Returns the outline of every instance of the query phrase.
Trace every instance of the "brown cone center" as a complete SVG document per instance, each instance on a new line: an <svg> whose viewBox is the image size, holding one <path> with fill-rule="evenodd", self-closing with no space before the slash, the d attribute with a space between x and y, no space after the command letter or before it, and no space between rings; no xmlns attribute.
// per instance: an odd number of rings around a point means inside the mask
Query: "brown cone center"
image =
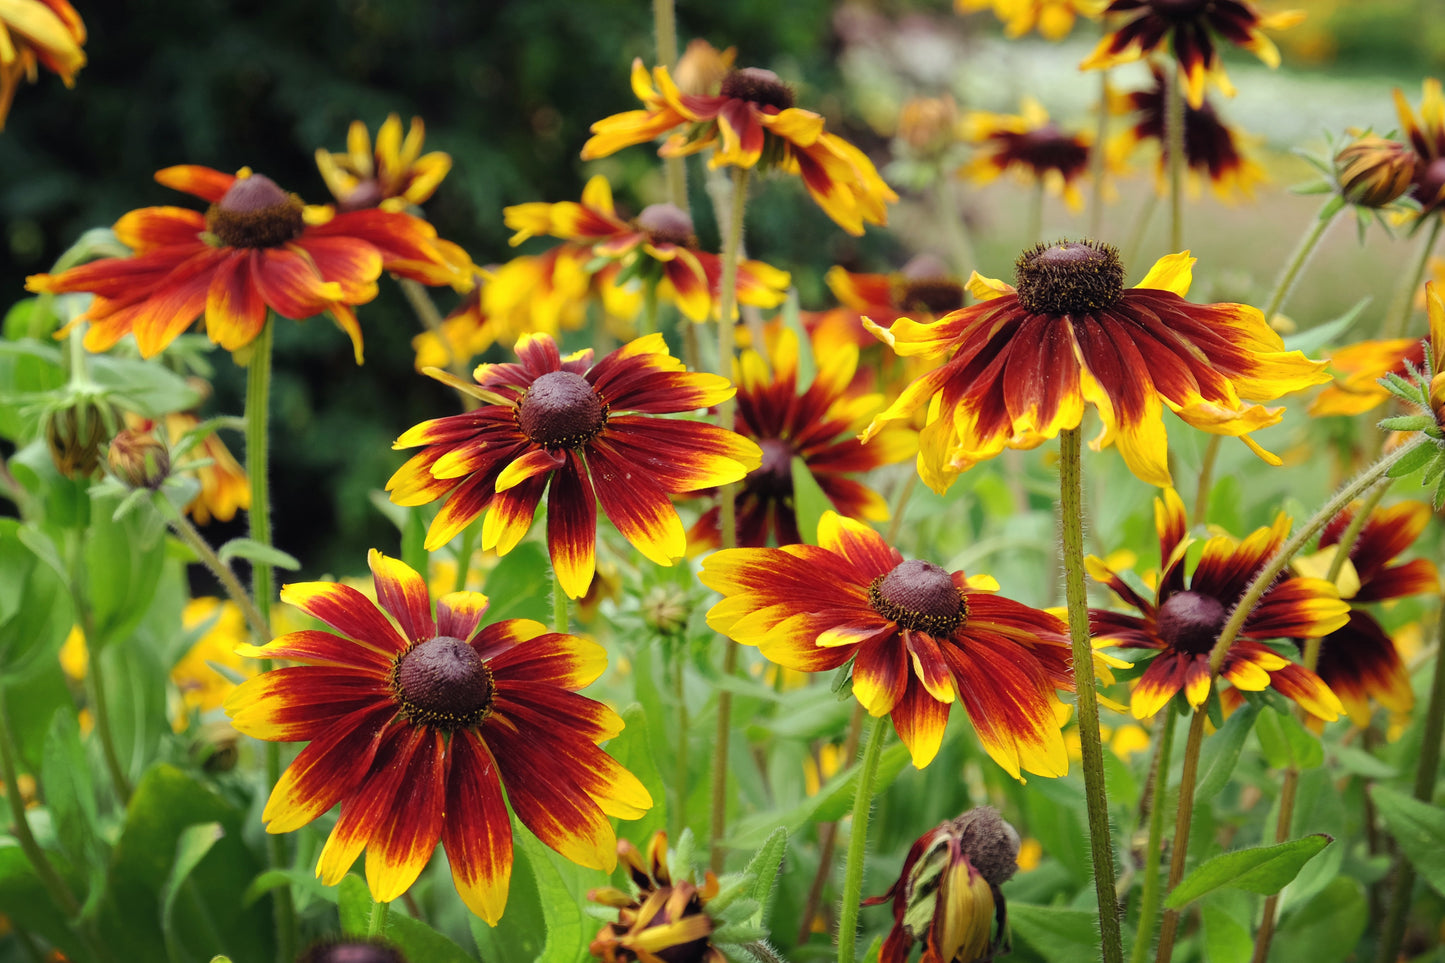
<svg viewBox="0 0 1445 963"><path fill-rule="evenodd" d="M1020 304L1031 313L1061 315L1084 314L1108 309L1117 302L1123 291L1124 270L1115 248L1106 244L1087 240L1082 242L1060 241L1050 245L1040 245L1020 256L1016 263L1016 285Z"/></svg>
<svg viewBox="0 0 1445 963"><path fill-rule="evenodd" d="M1179 21L1191 21L1197 19L1208 5L1209 0L1149 0L1149 4L1156 13L1170 20Z"/></svg>
<svg viewBox="0 0 1445 963"><path fill-rule="evenodd" d="M1227 612L1223 604L1213 596L1188 591L1174 594L1159 607L1156 624L1159 637L1174 650L1200 654L1208 653L1213 647L1226 621Z"/></svg>
<svg viewBox="0 0 1445 963"><path fill-rule="evenodd" d="M299 198L282 190L274 181L263 175L253 174L237 179L220 200L209 208L206 215L207 230L218 238L224 246L239 248L268 248L277 247L298 237L304 229L303 204Z"/></svg>
<svg viewBox="0 0 1445 963"><path fill-rule="evenodd" d="M1445 191L1445 156L1437 158L1428 165L1418 170L1414 196L1426 210L1432 210L1439 204Z"/></svg>
<svg viewBox="0 0 1445 963"><path fill-rule="evenodd" d="M761 495L779 498L790 497L793 493L792 469L793 449L786 441L774 437L757 440L763 454L760 466L748 475L746 486Z"/></svg>
<svg viewBox="0 0 1445 963"><path fill-rule="evenodd" d="M518 420L521 430L535 443L549 449L567 448L572 449L580 448L599 434L607 422L607 404L585 378L573 372L557 371L544 374L537 378L524 396L518 408Z"/></svg>
<svg viewBox="0 0 1445 963"><path fill-rule="evenodd" d="M684 211L671 203L648 205L637 218L637 226L648 235L650 241L655 244L668 243L686 247L697 247L692 218Z"/></svg>
<svg viewBox="0 0 1445 963"><path fill-rule="evenodd" d="M907 560L873 581L869 589L869 602L877 613L905 628L938 636L948 635L966 620L968 612L966 601L953 582L950 573L937 565L922 560Z"/></svg>
<svg viewBox="0 0 1445 963"><path fill-rule="evenodd" d="M793 107L795 102L792 90L772 71L759 68L743 68L731 72L722 82L721 95L726 98L742 100L775 108L779 111Z"/></svg>
<svg viewBox="0 0 1445 963"><path fill-rule="evenodd" d="M412 723L449 731L475 726L487 717L493 704L495 688L492 674L481 657L472 646L457 638L440 636L418 644L403 655L393 670L393 687L402 712Z"/></svg>

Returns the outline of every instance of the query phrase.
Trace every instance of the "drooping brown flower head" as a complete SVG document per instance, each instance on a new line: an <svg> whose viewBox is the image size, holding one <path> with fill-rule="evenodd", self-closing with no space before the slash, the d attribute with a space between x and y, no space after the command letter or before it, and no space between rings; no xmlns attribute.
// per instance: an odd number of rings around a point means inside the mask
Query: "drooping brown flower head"
<svg viewBox="0 0 1445 963"><path fill-rule="evenodd" d="M171 462L169 452L165 443L146 430L138 428L124 428L110 442L107 454L107 459L110 470L123 484L132 489L158 489L169 475Z"/></svg>

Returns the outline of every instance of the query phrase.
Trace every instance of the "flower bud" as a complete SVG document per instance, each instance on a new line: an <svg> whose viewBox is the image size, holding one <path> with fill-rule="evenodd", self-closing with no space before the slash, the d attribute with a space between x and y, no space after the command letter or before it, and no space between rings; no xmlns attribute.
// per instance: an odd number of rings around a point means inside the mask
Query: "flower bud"
<svg viewBox="0 0 1445 963"><path fill-rule="evenodd" d="M117 434L110 443L107 458L111 472L127 486L133 489L145 488L155 490L166 480L170 471L170 456L166 444L152 435L149 431L138 428L126 428Z"/></svg>
<svg viewBox="0 0 1445 963"><path fill-rule="evenodd" d="M686 625L691 611L687 592L675 586L660 585L653 588L648 592L641 605L641 612L644 623L661 635L668 636L678 634Z"/></svg>
<svg viewBox="0 0 1445 963"><path fill-rule="evenodd" d="M1365 135L1358 138L1339 152L1335 158L1336 175L1342 195L1348 202L1364 207L1375 208L1384 207L1400 197L1410 188L1415 172L1415 156L1408 147L1392 140L1372 135Z"/></svg>
<svg viewBox="0 0 1445 963"><path fill-rule="evenodd" d="M898 122L898 137L919 155L937 155L957 140L955 131L958 120L957 106L950 95L936 98L919 97L913 98L904 103L900 111Z"/></svg>
<svg viewBox="0 0 1445 963"><path fill-rule="evenodd" d="M98 468L101 448L112 436L121 420L118 410L108 402L88 395L76 395L62 406L48 411L43 422L43 433L57 469L68 478L83 478L92 476Z"/></svg>

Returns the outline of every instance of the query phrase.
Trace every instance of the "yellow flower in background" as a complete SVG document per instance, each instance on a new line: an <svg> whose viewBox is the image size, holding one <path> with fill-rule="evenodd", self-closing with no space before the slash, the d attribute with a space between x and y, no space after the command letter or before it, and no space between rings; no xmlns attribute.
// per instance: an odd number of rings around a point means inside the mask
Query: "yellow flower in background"
<svg viewBox="0 0 1445 963"><path fill-rule="evenodd" d="M1050 118L1043 106L1032 97L1024 97L1021 115L996 114L984 111L970 111L962 122L963 139L980 146L981 153L958 170L958 176L986 185L1007 171L1026 183L1041 183L1046 191L1062 197L1073 211L1083 208L1083 196L1076 184L1088 170L1092 138L1086 134L1065 134Z"/></svg>
<svg viewBox="0 0 1445 963"><path fill-rule="evenodd" d="M219 709L236 684L216 667L227 669L233 675L248 678L255 674L254 663L236 653L236 646L249 641L249 634L243 615L233 602L212 597L199 597L187 602L182 615L182 625L186 631L203 630L199 638L171 670L171 679L179 691L180 701L171 719L174 732L184 732L189 727L192 715L204 716Z"/></svg>
<svg viewBox="0 0 1445 963"><path fill-rule="evenodd" d="M75 682L83 682L87 676L89 660L88 649L84 635L79 626L72 627L59 652L59 659L62 670L67 678Z"/></svg>
<svg viewBox="0 0 1445 963"><path fill-rule="evenodd" d="M346 153L332 153L318 147L315 156L320 174L343 212L377 207L389 211L404 211L408 205L419 205L430 198L451 167L451 157L442 151L421 154L425 131L422 119L414 116L404 140L399 116L393 112L379 128L374 148L365 125L359 120L353 121L348 132Z"/></svg>
<svg viewBox="0 0 1445 963"><path fill-rule="evenodd" d="M1108 0L954 0L955 9L961 14L992 8L995 14L1004 25L1006 37L1015 38L1020 37L1035 29L1048 40L1059 41L1066 37L1072 30L1078 17L1093 19L1100 18Z"/></svg>
<svg viewBox="0 0 1445 963"><path fill-rule="evenodd" d="M42 66L61 77L67 87L73 87L75 74L87 61L81 48L87 37L83 21L67 0L0 0L0 130L2 130L20 80L24 78L33 83L38 78L38 67Z"/></svg>

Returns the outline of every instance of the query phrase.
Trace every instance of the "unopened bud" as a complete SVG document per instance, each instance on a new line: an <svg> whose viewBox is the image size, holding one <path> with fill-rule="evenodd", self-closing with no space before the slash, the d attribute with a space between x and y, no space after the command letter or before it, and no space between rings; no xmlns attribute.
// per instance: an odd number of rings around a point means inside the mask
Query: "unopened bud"
<svg viewBox="0 0 1445 963"><path fill-rule="evenodd" d="M48 412L44 420L43 431L54 462L58 470L68 478L81 478L93 476L99 464L101 448L112 435L120 422L119 412L110 403L91 397L78 397L66 405Z"/></svg>
<svg viewBox="0 0 1445 963"><path fill-rule="evenodd" d="M170 458L167 446L148 431L137 428L126 428L117 434L110 442L107 459L111 471L119 480L132 489L144 488L155 490L166 480L170 471Z"/></svg>
<svg viewBox="0 0 1445 963"><path fill-rule="evenodd" d="M1378 208L1389 204L1403 195L1410 187L1415 174L1415 156L1408 147L1392 140L1372 135L1358 137L1335 156L1336 175L1343 197L1349 202L1363 207Z"/></svg>
<svg viewBox="0 0 1445 963"><path fill-rule="evenodd" d="M686 592L674 586L656 586L648 592L641 605L641 612L644 623L650 628L665 636L675 635L685 627L690 613L689 599Z"/></svg>
<svg viewBox="0 0 1445 963"><path fill-rule="evenodd" d="M956 140L955 131L958 119L957 107L951 96L935 98L912 98L901 107L898 123L898 137L917 153L927 155L939 154Z"/></svg>

